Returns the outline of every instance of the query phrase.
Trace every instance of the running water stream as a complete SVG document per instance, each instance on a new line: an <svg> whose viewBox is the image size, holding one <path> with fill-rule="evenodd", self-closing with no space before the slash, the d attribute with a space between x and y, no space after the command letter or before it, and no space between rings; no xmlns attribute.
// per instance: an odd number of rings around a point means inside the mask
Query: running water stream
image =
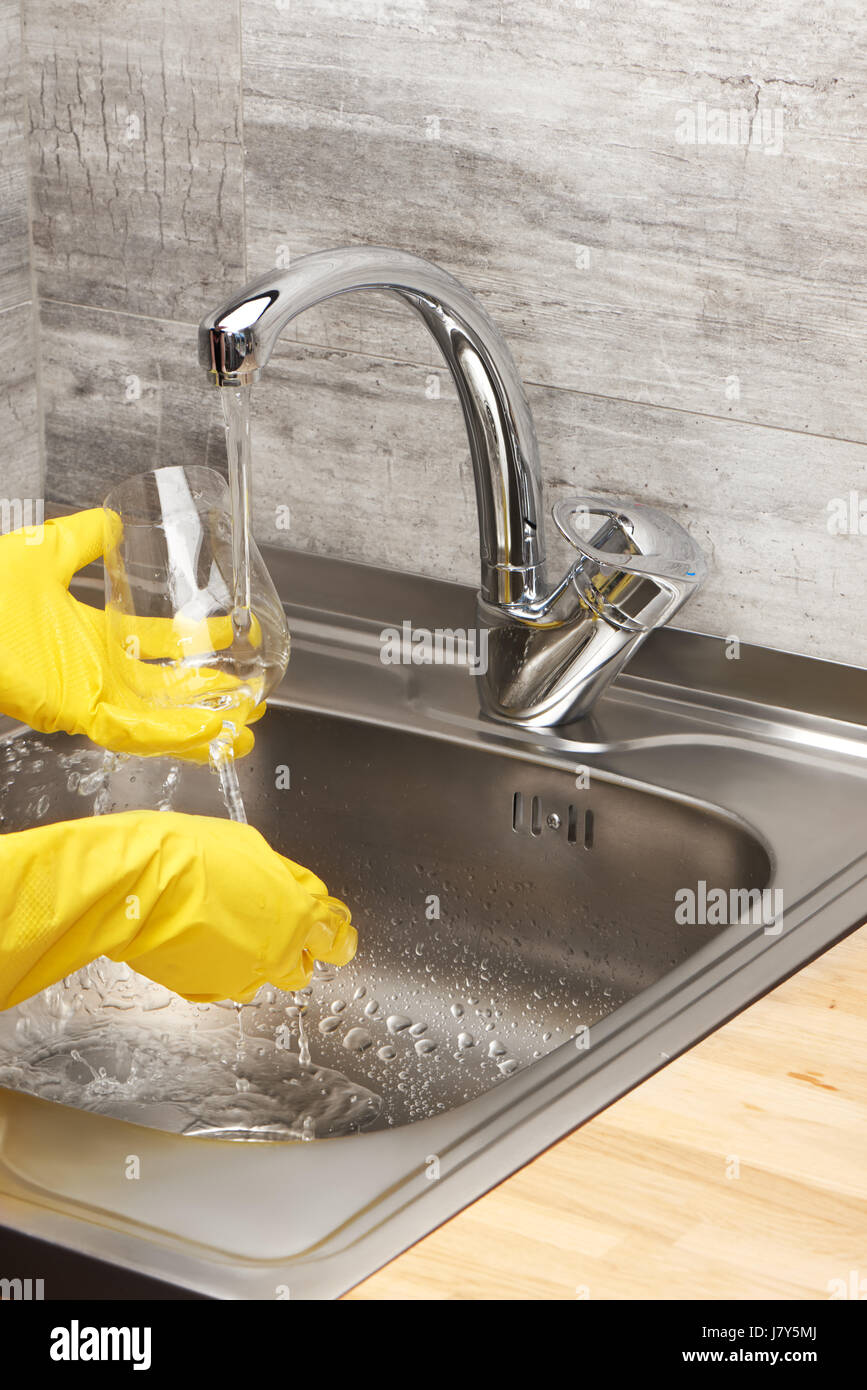
<svg viewBox="0 0 867 1390"><path fill-rule="evenodd" d="M220 394L225 424L233 524L233 559L234 579L233 602L233 623L237 632L246 634L250 629L252 600L250 565L251 541L251 481L250 386L236 388L222 388Z"/></svg>
<svg viewBox="0 0 867 1390"><path fill-rule="evenodd" d="M251 487L250 386L221 389L220 395L225 424L232 516L233 601L232 622L235 641L245 643L249 640L252 624L251 534ZM234 721L226 719L220 736L211 743L211 767L218 774L224 802L231 820L246 823L247 817L235 767L233 745L237 731Z"/></svg>

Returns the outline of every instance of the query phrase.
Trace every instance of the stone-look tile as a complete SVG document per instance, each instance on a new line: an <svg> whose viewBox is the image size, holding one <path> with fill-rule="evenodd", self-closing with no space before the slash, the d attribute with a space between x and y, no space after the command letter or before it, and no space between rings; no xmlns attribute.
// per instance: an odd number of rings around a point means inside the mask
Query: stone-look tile
<svg viewBox="0 0 867 1390"><path fill-rule="evenodd" d="M449 371L282 342L273 356L266 378L253 392L253 436L257 533L263 540L413 572L475 583L479 574L475 494L465 428ZM285 528L287 506L291 524Z"/></svg>
<svg viewBox="0 0 867 1390"><path fill-rule="evenodd" d="M47 495L54 500L85 506L100 504L113 484L122 478L160 465L213 462L225 470L225 447L218 394L196 363L196 335L193 326L48 302L43 305L40 331L47 462Z"/></svg>
<svg viewBox="0 0 867 1390"><path fill-rule="evenodd" d="M27 156L24 126L24 101L21 32L20 0L0 0L0 310L21 304L31 298L28 234Z"/></svg>
<svg viewBox="0 0 867 1390"><path fill-rule="evenodd" d="M704 590L681 615L681 626L836 659L859 659L853 643L863 640L863 536L828 533L829 504L854 490L867 495L867 446L534 386L529 393L537 424L550 503L579 491L608 492L662 506L689 527L708 555L712 570ZM279 346L265 380L253 393L255 529L260 540L473 583L478 569L474 494L463 423L447 371L285 342ZM194 328L49 305L43 322L44 388L47 400L51 495L82 505L99 501L117 478L157 464L203 462L226 468L219 402L196 365ZM564 549L555 547L555 567L564 561Z"/></svg>
<svg viewBox="0 0 867 1390"><path fill-rule="evenodd" d="M3 345L5 377L0 394L0 437L2 441L2 454L0 458L0 501L39 499L44 495L40 454L32 307L29 303L0 312L0 341Z"/></svg>
<svg viewBox="0 0 867 1390"><path fill-rule="evenodd" d="M863 283L865 252L863 115L867 69L858 10L845 0L782 0L771 11L732 0L670 0L649 10L644 0L530 0L516 11L495 0L358 0L323 0L314 7L242 0L248 253L251 270L318 248L361 241L404 247L441 262L477 291L501 325L527 379L575 390L854 439L867 439L861 396L867 312ZM313 312L297 324L298 340L404 357L399 311L372 312L350 296L328 315ZM691 112L701 138L700 103L711 112L740 113L754 143L744 147L735 115L730 144L679 143ZM775 120L782 120L782 150L776 147Z"/></svg>
<svg viewBox="0 0 867 1390"><path fill-rule="evenodd" d="M38 499L43 495L36 382L36 368L28 225L27 155L25 136L20 0L0 0L0 340L3 346L4 375L0 388L0 437L4 443L0 468L0 503ZM15 524L16 512L4 505L0 529Z"/></svg>
<svg viewBox="0 0 867 1390"><path fill-rule="evenodd" d="M193 0L96 0L70 7L68 0L28 0L25 11L34 209L34 256L40 296L162 317L197 320L208 306L244 277L240 67L237 0L222 0L216 7Z"/></svg>

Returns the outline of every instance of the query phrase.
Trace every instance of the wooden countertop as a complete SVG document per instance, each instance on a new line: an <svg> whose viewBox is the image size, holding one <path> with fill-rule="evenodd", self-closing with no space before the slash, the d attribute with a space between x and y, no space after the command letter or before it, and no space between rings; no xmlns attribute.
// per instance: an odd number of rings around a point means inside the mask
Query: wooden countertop
<svg viewBox="0 0 867 1390"><path fill-rule="evenodd" d="M615 1299L828 1299L830 1280L864 1280L861 1296L867 1295L867 935L866 925L346 1295L350 1299L382 1300Z"/></svg>

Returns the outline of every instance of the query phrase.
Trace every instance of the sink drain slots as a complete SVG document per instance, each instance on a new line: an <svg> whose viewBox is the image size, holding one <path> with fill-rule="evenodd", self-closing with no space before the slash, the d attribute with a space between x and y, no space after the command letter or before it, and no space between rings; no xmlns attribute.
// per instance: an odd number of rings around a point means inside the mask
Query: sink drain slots
<svg viewBox="0 0 867 1390"><path fill-rule="evenodd" d="M521 791L515 791L512 798L512 828L515 833L528 833L535 838L540 837L544 828L557 832L563 828L565 820L566 842L571 846L581 845L586 851L592 849L594 842L594 813L589 809L582 812L572 803L567 805L565 819L559 811L552 810L545 812L542 797L538 795L526 796Z"/></svg>

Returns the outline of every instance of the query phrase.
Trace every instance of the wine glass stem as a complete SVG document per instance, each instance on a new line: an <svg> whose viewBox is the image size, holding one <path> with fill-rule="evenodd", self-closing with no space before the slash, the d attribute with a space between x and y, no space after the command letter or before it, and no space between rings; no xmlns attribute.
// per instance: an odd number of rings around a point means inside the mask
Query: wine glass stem
<svg viewBox="0 0 867 1390"><path fill-rule="evenodd" d="M234 742L235 730L232 722L226 721L219 735L211 741L209 748L211 768L218 774L222 793L230 818L234 821L246 824L247 818L238 780L234 757Z"/></svg>

